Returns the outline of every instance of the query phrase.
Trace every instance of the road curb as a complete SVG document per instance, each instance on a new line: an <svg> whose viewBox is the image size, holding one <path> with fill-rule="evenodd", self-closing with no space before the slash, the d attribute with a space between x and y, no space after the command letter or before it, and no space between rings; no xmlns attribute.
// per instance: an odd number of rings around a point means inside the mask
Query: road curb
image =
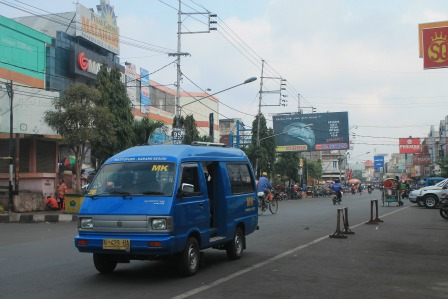
<svg viewBox="0 0 448 299"><path fill-rule="evenodd" d="M7 214L5 215L0 215L0 223L24 223L45 222L72 222L77 221L77 215L67 214Z"/></svg>

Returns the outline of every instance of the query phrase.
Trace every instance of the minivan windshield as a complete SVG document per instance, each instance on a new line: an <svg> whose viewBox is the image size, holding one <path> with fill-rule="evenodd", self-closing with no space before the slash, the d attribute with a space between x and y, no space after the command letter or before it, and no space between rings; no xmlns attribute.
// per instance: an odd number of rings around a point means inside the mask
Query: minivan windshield
<svg viewBox="0 0 448 299"><path fill-rule="evenodd" d="M89 186L87 192L87 196L118 195L124 196L133 195L166 196L172 196L173 192L176 166L175 163L165 162L127 162L125 163L116 163L104 165L100 170L93 181Z"/></svg>

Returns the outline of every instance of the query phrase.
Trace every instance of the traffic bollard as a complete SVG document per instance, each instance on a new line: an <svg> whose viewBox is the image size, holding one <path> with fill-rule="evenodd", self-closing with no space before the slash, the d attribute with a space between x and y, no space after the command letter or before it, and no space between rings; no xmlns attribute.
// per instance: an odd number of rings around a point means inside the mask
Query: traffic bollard
<svg viewBox="0 0 448 299"><path fill-rule="evenodd" d="M371 207L370 220L364 224L377 224L381 222L385 222L383 220L379 219L378 214L378 199L374 199L370 201L371 205L369 206ZM373 216L373 207L375 203L376 211L376 216L374 220Z"/></svg>
<svg viewBox="0 0 448 299"><path fill-rule="evenodd" d="M376 212L376 218L373 220L377 223L382 222L385 222L379 218L378 215L378 199L375 200Z"/></svg>
<svg viewBox="0 0 448 299"><path fill-rule="evenodd" d="M343 220L344 225L343 234L356 234L349 228L348 215L348 207L344 207Z"/></svg>
<svg viewBox="0 0 448 299"><path fill-rule="evenodd" d="M340 228L341 226L340 220L342 216L343 212L343 210L342 208L338 208L337 211L337 225L335 233L334 233L331 235L328 236L331 238L346 238L348 237L344 235Z"/></svg>

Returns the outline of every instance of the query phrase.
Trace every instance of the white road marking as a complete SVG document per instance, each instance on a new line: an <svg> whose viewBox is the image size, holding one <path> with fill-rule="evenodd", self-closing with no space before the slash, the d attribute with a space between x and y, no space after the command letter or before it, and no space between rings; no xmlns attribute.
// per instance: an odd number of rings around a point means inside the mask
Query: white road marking
<svg viewBox="0 0 448 299"><path fill-rule="evenodd" d="M239 276L268 264L302 249L306 248L321 241L330 238L326 235L316 239L306 244L293 248L269 259L259 263L252 266L229 275L214 281L206 285L196 288L184 293L174 297L171 299L180 299L187 298L209 289L215 286L219 285ZM379 218L383 218L398 212L405 209L410 206L406 206L383 215ZM350 228L354 228L365 224L365 221L362 222L350 227Z"/></svg>

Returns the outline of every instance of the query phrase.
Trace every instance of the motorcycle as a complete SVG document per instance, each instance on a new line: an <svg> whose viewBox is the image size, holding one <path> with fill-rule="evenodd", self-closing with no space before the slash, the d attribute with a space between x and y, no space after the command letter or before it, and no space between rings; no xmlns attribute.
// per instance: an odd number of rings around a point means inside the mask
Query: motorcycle
<svg viewBox="0 0 448 299"><path fill-rule="evenodd" d="M441 196L442 202L438 205L440 216L446 220L448 220L448 197L446 194L442 194Z"/></svg>
<svg viewBox="0 0 448 299"><path fill-rule="evenodd" d="M351 192L354 196L356 193L356 189L351 189Z"/></svg>
<svg viewBox="0 0 448 299"><path fill-rule="evenodd" d="M337 204L341 204L341 202L342 192L338 193L335 193L333 198L332 199L334 205L336 205L337 202Z"/></svg>

